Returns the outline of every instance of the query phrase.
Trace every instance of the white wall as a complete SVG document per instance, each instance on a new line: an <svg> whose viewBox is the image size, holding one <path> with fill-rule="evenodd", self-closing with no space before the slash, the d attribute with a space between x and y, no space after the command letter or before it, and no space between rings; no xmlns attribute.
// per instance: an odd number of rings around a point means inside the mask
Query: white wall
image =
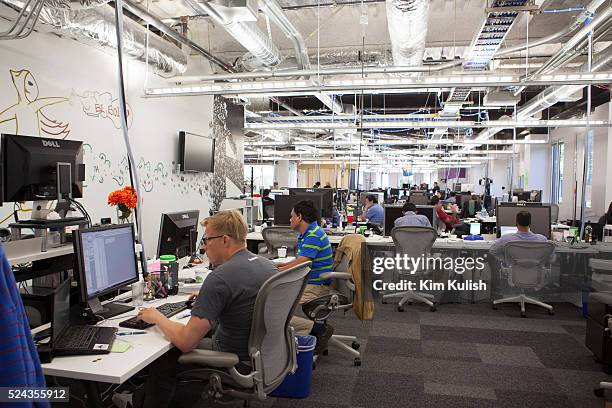
<svg viewBox="0 0 612 408"><path fill-rule="evenodd" d="M582 184L585 128L558 128L551 131L551 144L560 141L564 142L564 168L563 201L560 207L559 220L570 219L573 215L574 193L576 180L578 184L578 188L576 217L580 218L580 203L582 196ZM609 202L612 201L612 184L610 180L612 176L612 167L610 163L612 157L608 140L612 134L611 128L593 128L593 178L592 208L586 210L585 216L590 220L596 220L607 210ZM609 121L611 117L610 102L596 108L591 116L592 120L604 120Z"/></svg>
<svg viewBox="0 0 612 408"><path fill-rule="evenodd" d="M107 206L106 199L109 192L129 183L125 161L126 152L117 120L85 112L96 96L103 106L117 107L117 103L110 101L117 98L116 57L75 41L46 34L34 33L25 40L0 42L0 113L0 132L28 134L50 137L44 130L53 131L59 129L41 125L44 115L51 120L68 125L69 134L66 138L84 141L85 159L87 178L82 201L94 220L98 222L101 217L116 217L115 209ZM212 174L176 174L171 170L178 156L178 130L184 130L210 136L213 118L213 98L208 96L143 99L144 64L128 59L125 64L126 93L130 111L130 136L143 191L143 234L148 256L155 252L161 212L189 209L199 209L202 216L206 216L211 205ZM48 97L65 97L67 101L46 107L37 112L33 104L22 103L17 120L6 115L6 109L18 103L18 94L9 70L29 70L29 79L35 78L39 94L29 97L39 102ZM6 204L0 211L4 217L13 207ZM153 83L166 84L153 74L150 78Z"/></svg>

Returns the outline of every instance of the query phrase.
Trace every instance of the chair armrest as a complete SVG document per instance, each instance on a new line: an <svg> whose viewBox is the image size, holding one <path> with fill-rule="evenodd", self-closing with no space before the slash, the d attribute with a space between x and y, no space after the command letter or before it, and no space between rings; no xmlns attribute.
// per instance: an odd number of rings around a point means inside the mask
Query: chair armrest
<svg viewBox="0 0 612 408"><path fill-rule="evenodd" d="M326 273L322 273L320 276L321 279L339 279L348 280L352 279L352 274L345 272L328 272Z"/></svg>
<svg viewBox="0 0 612 408"><path fill-rule="evenodd" d="M233 367L239 363L239 358L236 354L209 350L201 350L197 349L187 353L183 353L178 360L180 364L194 364L220 368L229 368Z"/></svg>

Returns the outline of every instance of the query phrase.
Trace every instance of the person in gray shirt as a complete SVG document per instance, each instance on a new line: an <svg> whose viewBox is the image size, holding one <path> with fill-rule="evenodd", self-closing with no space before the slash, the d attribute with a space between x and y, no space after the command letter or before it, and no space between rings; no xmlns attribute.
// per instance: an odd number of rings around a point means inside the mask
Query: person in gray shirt
<svg viewBox="0 0 612 408"><path fill-rule="evenodd" d="M431 224L429 220L426 216L417 214L417 206L413 203L408 202L403 205L402 211L404 215L396 219L394 223L394 227L407 226L424 226L431 227Z"/></svg>
<svg viewBox="0 0 612 408"><path fill-rule="evenodd" d="M203 240L203 246L210 262L216 266L206 279L195 299L190 319L186 325L169 320L155 308L144 309L139 312L138 318L150 323L156 324L168 340L176 347L151 364L150 375L145 388L144 407L162 407L171 406L178 373L195 367L187 365L180 365L177 360L182 352L188 352L201 347L200 343L206 335L212 331L213 325L217 324L211 344L204 346L215 350L238 354L241 364L238 369L248 370L249 361L248 344L255 302L259 291L263 283L279 271L273 263L248 251L246 245L247 226L241 214L235 210L219 212L203 221L205 232Z"/></svg>
<svg viewBox="0 0 612 408"><path fill-rule="evenodd" d="M494 244L490 247L489 251L495 258L500 259L503 257L503 248L506 243L513 241L547 241L547 238L543 235L534 233L530 231L531 215L528 211L520 211L516 216L516 220L517 232L504 235L497 239Z"/></svg>

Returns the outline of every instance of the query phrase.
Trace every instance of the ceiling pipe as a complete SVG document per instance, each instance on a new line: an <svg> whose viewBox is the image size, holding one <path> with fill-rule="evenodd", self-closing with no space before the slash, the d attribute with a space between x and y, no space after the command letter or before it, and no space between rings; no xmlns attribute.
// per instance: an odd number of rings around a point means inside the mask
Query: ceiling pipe
<svg viewBox="0 0 612 408"><path fill-rule="evenodd" d="M157 17L131 0L124 0L123 7L147 23L156 28L169 37L182 44L187 46L201 55L215 65L227 72L234 72L231 66L213 55L202 47L176 31L169 27Z"/></svg>
<svg viewBox="0 0 612 408"><path fill-rule="evenodd" d="M427 33L429 6L430 0L386 0L386 10L389 34L392 46L392 53L394 65L399 66L414 66L421 65L425 48L425 41Z"/></svg>
<svg viewBox="0 0 612 408"><path fill-rule="evenodd" d="M456 60L444 64L425 66L396 66L366 67L362 68L358 67L350 68L345 67L341 68L322 68L319 70L291 70L256 72L245 72L230 74L217 74L197 76L198 82L229 80L254 79L265 79L282 78L300 76L323 76L346 75L361 75L362 71L365 74L390 74L413 73L417 72L422 73L427 73L436 72L462 65L463 60ZM177 77L170 80L174 82L193 82L193 79L187 80Z"/></svg>

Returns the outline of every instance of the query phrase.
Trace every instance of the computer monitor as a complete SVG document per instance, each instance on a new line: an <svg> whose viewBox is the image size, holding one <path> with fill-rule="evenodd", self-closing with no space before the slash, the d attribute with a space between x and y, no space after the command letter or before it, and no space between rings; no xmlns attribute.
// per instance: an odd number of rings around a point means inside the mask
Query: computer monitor
<svg viewBox="0 0 612 408"><path fill-rule="evenodd" d="M83 182L85 178L85 167L83 163L82 141L55 139L6 134L2 134L0 155L1 171L2 201L6 202L29 201L52 200L65 198L69 195L73 198L82 198Z"/></svg>
<svg viewBox="0 0 612 408"><path fill-rule="evenodd" d="M179 156L178 161L180 168L183 172L206 172L210 173L214 172L215 142L214 138L195 134L183 131L179 131Z"/></svg>
<svg viewBox="0 0 612 408"><path fill-rule="evenodd" d="M400 194L400 189L396 188L390 188L390 194L393 196L398 196L399 198Z"/></svg>
<svg viewBox="0 0 612 408"><path fill-rule="evenodd" d="M550 239L551 233L551 209L550 205L543 205L540 203L499 203L496 209L496 215L497 237L501 236L501 227L516 227L516 214L521 211L528 211L531 215L531 224L530 229L532 232L544 235L548 239Z"/></svg>
<svg viewBox="0 0 612 408"><path fill-rule="evenodd" d="M323 204L323 195L310 194L302 195L298 195L278 196L274 204L274 224L280 226L285 225L290 225L290 215L294 205L301 201L309 200L313 201L317 210L317 220L321 219L321 208Z"/></svg>
<svg viewBox="0 0 612 408"><path fill-rule="evenodd" d="M199 218L199 210L184 211L168 213L162 213L161 217L157 250L158 259L161 255L174 255L179 259L191 255L197 251L197 230Z"/></svg>
<svg viewBox="0 0 612 408"><path fill-rule="evenodd" d="M480 235L481 231L481 224L479 223L470 223L470 235Z"/></svg>
<svg viewBox="0 0 612 408"><path fill-rule="evenodd" d="M417 209L417 214L426 216L430 222L431 226L435 228L437 217L436 213L435 206L429 205L416 205Z"/></svg>
<svg viewBox="0 0 612 408"><path fill-rule="evenodd" d="M316 195L321 196L322 200L322 206L318 208L320 208L322 212L322 217L327 218L331 218L333 215L333 208L334 202L333 193L333 189L329 188L289 188L289 195Z"/></svg>
<svg viewBox="0 0 612 408"><path fill-rule="evenodd" d="M403 216L402 206L396 206L386 205L384 208L384 236L391 236L391 231L394 227L395 220Z"/></svg>
<svg viewBox="0 0 612 408"><path fill-rule="evenodd" d="M418 206L419 205L428 205L429 201L428 197L424 194L416 194L412 192L409 197L409 202L414 204Z"/></svg>
<svg viewBox="0 0 612 408"><path fill-rule="evenodd" d="M81 300L89 304L92 313L107 318L120 314L133 309L133 307L111 303L101 305L99 297L139 280L134 242L134 233L133 224L122 224L120 225L108 225L74 231L74 249L79 280Z"/></svg>
<svg viewBox="0 0 612 408"><path fill-rule="evenodd" d="M518 232L518 228L517 227L503 226L501 227L500 228L500 236L503 236L509 234Z"/></svg>

